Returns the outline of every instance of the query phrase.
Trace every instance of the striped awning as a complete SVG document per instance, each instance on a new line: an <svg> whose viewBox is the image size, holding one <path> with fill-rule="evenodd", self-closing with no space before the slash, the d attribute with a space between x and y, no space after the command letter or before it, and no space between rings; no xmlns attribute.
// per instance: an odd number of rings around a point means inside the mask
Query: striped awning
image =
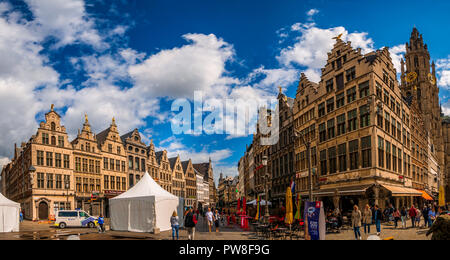
<svg viewBox="0 0 450 260"><path fill-rule="evenodd" d="M418 196L418 197L422 196L422 192L419 191L411 188L402 187L398 186L394 186L385 184L381 184L383 187L390 191L391 191L393 197L402 196L411 196L415 197Z"/></svg>
<svg viewBox="0 0 450 260"><path fill-rule="evenodd" d="M434 200L427 192L422 190L417 190L422 193L422 198L426 199L427 200L432 201Z"/></svg>

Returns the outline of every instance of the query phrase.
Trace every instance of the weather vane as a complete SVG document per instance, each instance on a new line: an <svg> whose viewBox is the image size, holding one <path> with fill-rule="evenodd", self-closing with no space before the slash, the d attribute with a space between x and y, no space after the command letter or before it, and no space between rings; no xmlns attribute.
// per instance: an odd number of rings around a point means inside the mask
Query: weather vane
<svg viewBox="0 0 450 260"><path fill-rule="evenodd" d="M340 40L343 34L343 33L339 34L338 36L334 37L333 38L333 39Z"/></svg>

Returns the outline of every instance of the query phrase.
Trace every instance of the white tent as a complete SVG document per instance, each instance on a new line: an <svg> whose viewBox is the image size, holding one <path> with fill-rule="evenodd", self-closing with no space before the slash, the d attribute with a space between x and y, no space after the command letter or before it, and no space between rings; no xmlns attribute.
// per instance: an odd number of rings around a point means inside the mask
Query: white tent
<svg viewBox="0 0 450 260"><path fill-rule="evenodd" d="M257 205L257 201L256 199L251 201L246 203L247 205L251 205L255 206ZM265 200L261 200L260 203L261 206L265 206L266 205L266 201ZM269 201L268 204L269 206L273 204Z"/></svg>
<svg viewBox="0 0 450 260"><path fill-rule="evenodd" d="M20 204L12 201L8 199L5 197L0 193L0 232L19 232L19 226L20 220L19 222L20 216L19 217L20 210Z"/></svg>
<svg viewBox="0 0 450 260"><path fill-rule="evenodd" d="M109 200L110 204L111 229L118 231L145 232L152 232L155 227L162 231L171 230L170 219L174 211L178 211L179 221L181 225L183 213L179 212L181 208L179 206L180 202L179 198L166 191L153 180L147 172L136 185L126 192L116 197Z"/></svg>

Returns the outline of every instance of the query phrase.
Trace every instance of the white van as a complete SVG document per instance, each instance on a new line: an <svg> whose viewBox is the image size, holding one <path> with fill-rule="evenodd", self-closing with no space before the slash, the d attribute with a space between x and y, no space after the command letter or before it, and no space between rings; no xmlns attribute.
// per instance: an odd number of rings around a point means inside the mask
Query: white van
<svg viewBox="0 0 450 260"><path fill-rule="evenodd" d="M59 228L63 229L67 227L85 227L94 228L97 218L91 216L87 213L85 211L79 210L61 210L57 212L56 217L55 226L59 227Z"/></svg>

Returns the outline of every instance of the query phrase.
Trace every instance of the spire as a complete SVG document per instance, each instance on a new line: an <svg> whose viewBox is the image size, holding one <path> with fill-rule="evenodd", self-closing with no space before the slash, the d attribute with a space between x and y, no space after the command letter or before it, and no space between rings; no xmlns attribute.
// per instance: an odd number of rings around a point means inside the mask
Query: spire
<svg viewBox="0 0 450 260"><path fill-rule="evenodd" d="M86 132L90 133L91 131L90 125L88 119L87 113L85 113L85 121L83 125L82 132Z"/></svg>

